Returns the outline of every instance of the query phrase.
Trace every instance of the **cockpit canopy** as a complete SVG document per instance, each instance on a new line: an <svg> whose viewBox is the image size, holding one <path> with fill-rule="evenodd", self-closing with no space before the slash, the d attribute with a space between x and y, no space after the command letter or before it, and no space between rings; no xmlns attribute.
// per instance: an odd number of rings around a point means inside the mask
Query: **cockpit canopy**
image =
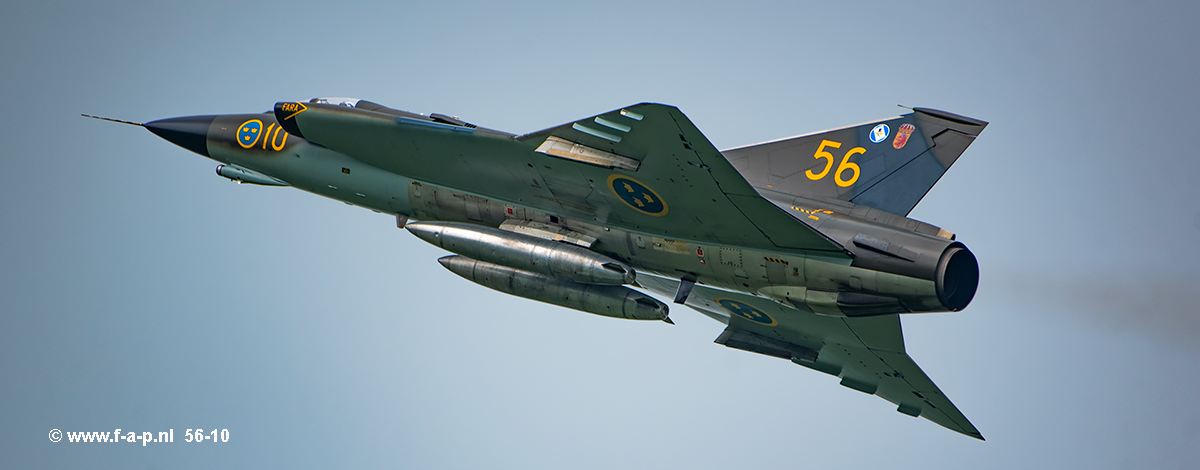
<svg viewBox="0 0 1200 470"><path fill-rule="evenodd" d="M320 97L311 99L308 103L321 104L328 104L354 108L358 105L359 99L342 97Z"/></svg>
<svg viewBox="0 0 1200 470"><path fill-rule="evenodd" d="M473 129L478 132L507 137L514 137L516 135L492 129L480 128L475 125L462 120L457 117L436 113L427 115L408 112L387 107L370 101L344 97L318 97L307 101L311 104L320 104L340 106L396 116L402 118L420 121L431 122L453 126Z"/></svg>

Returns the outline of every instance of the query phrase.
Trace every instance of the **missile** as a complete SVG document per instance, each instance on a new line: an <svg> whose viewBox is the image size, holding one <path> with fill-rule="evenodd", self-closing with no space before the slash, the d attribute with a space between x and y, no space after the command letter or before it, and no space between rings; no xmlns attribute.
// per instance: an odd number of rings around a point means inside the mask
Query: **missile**
<svg viewBox="0 0 1200 470"><path fill-rule="evenodd" d="M616 285L633 284L635 277L635 270L626 264L579 246L507 231L496 228L456 222L421 222L408 224L405 228L421 239L452 252L469 258L584 284Z"/></svg>
<svg viewBox="0 0 1200 470"><path fill-rule="evenodd" d="M669 311L667 305L645 294L623 286L611 285L584 284L476 260L457 255L451 255L438 259L439 263L457 275L488 288L516 296L609 317L642 320L659 320L671 323L668 317Z"/></svg>
<svg viewBox="0 0 1200 470"><path fill-rule="evenodd" d="M273 177L234 165L229 165L221 164L216 167L216 172L218 175L239 183L245 183L272 186L289 186L288 183Z"/></svg>

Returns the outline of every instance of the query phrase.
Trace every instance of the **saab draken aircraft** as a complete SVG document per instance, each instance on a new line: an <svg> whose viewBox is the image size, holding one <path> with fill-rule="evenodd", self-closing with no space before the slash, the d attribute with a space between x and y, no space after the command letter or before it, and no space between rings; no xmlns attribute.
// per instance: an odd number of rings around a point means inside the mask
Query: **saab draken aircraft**
<svg viewBox="0 0 1200 470"><path fill-rule="evenodd" d="M307 101L278 102L268 113L188 116L135 124L178 146L217 161L216 174L241 183L292 187L396 217L397 226L451 253L437 261L467 280L504 293L607 317L671 322L668 305L646 291L695 310L727 326L715 341L724 346L783 359L839 379L842 386L888 400L903 414L922 418L980 440L982 435L905 352L900 314L961 311L972 301L980 279L977 258L948 230L906 217L988 123L927 107L869 123L720 151L676 107L651 103L637 104L521 136L481 127L449 115L412 113L357 99L320 98Z"/></svg>

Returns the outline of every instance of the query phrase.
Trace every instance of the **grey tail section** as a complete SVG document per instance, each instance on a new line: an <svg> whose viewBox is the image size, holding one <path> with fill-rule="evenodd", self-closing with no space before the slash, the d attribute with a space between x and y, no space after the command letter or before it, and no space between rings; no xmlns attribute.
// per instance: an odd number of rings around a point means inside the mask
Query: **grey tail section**
<svg viewBox="0 0 1200 470"><path fill-rule="evenodd" d="M878 209L894 214L907 215L989 123L936 109L914 108L912 113L873 122L721 151L724 155L754 187L807 198L845 201Z"/></svg>

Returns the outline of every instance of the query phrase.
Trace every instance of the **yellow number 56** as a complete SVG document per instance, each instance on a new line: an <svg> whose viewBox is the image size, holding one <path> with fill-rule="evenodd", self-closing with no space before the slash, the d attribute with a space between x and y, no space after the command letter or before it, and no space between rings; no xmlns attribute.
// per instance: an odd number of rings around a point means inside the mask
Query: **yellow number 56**
<svg viewBox="0 0 1200 470"><path fill-rule="evenodd" d="M860 169L857 164L849 161L852 155L865 153L865 148L861 147L856 147L846 152L834 173L834 179L836 184L841 187L847 187L856 182L860 175ZM823 140L814 154L814 158L827 160L826 164L823 170L819 173L814 174L811 169L804 172L808 178L812 180L819 180L825 177L829 172L833 165L834 157L831 153L825 150L826 147L839 148L843 145L839 142ZM843 172L847 170L852 171L852 176L848 179L842 179Z"/></svg>

